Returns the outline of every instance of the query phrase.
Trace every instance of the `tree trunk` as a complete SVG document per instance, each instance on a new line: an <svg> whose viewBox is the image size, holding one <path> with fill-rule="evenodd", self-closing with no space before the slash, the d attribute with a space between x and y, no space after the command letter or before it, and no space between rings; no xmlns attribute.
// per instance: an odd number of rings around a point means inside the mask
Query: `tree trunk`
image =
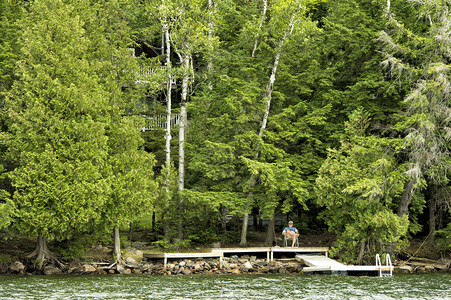
<svg viewBox="0 0 451 300"><path fill-rule="evenodd" d="M273 87L275 81L277 69L282 51L284 42L291 33L294 23L296 15L299 9L299 5L297 5L295 10L286 29L285 33L279 44L278 50L275 59L272 69L271 75L266 88L265 94L263 99L266 100L266 106L264 115L261 127L259 131L258 136L261 138L266 127L268 117L271 104L271 99L272 95ZM243 219L243 225L242 229L240 246L247 245L246 236L248 224L249 212L248 208L245 212ZM247 199L246 207L249 208L251 207L252 202L250 202L252 199L251 192L249 192ZM254 186L259 176L250 184L250 189ZM257 150L254 159L256 160L258 159L260 150Z"/></svg>
<svg viewBox="0 0 451 300"><path fill-rule="evenodd" d="M364 255L365 251L366 241L364 240L360 242L360 249L358 257L358 264L361 265L362 265Z"/></svg>
<svg viewBox="0 0 451 300"><path fill-rule="evenodd" d="M401 217L408 213L409 206L412 198L413 197L414 187L414 180L412 179L407 182L406 183L404 189L398 209L397 216Z"/></svg>
<svg viewBox="0 0 451 300"><path fill-rule="evenodd" d="M255 38L254 45L251 57L254 58L258 43L258 38L262 28L264 22L266 18L267 4L267 0L263 0L263 9L261 19L257 33Z"/></svg>
<svg viewBox="0 0 451 300"><path fill-rule="evenodd" d="M264 97L266 101L266 105L265 112L262 124L259 132L259 136L262 136L263 132L266 128L271 102L273 87L276 78L276 74L283 47L285 41L291 33L295 21L296 15L299 9L299 6L297 6L291 18L288 26L282 39L280 40L278 49L273 65L271 74L266 89Z"/></svg>
<svg viewBox="0 0 451 300"><path fill-rule="evenodd" d="M276 236L275 235L275 229L274 214L268 225L266 233L265 245L268 246L272 246L274 241L275 241Z"/></svg>
<svg viewBox="0 0 451 300"><path fill-rule="evenodd" d="M166 167L166 173L165 186L167 205L169 205L170 199L170 193L169 189L170 185L171 165L171 154L170 150L171 132L171 113L172 115L171 106L172 78L171 71L171 57L170 59L171 50L170 39L168 26L165 22L163 29L165 34L166 44L166 66L168 75L167 76L167 85L166 92L167 112L166 127L165 142L165 147L166 159L165 163ZM169 226L168 221L166 215L164 218L164 233L166 240L169 235Z"/></svg>
<svg viewBox="0 0 451 300"><path fill-rule="evenodd" d="M208 36L210 43L213 39L213 23L212 19L213 9L213 2L212 0L208 0ZM211 91L213 88L211 81L211 71L213 67L213 61L211 55L208 59L207 69L208 79L208 87Z"/></svg>
<svg viewBox="0 0 451 300"><path fill-rule="evenodd" d="M402 194L400 203L398 207L397 216L402 217L408 213L408 209L412 198L413 197L414 187L414 179L411 179L405 183L403 194ZM387 245L387 253L393 256L394 251L396 247L397 242L392 242Z"/></svg>
<svg viewBox="0 0 451 300"><path fill-rule="evenodd" d="M243 222L242 226L241 239L239 246L242 247L246 247L247 245L247 233L249 216L249 212L247 209L243 217Z"/></svg>
<svg viewBox="0 0 451 300"><path fill-rule="evenodd" d="M220 209L221 215L221 225L222 233L226 233L227 229L226 217L228 212L228 208L225 206L221 205Z"/></svg>
<svg viewBox="0 0 451 300"><path fill-rule="evenodd" d="M40 269L41 269L44 263L47 258L51 258L51 254L47 247L47 241L45 237L40 233L39 233L35 250L28 255L26 256L29 258L36 256L36 262L39 268Z"/></svg>
<svg viewBox="0 0 451 300"><path fill-rule="evenodd" d="M185 155L184 151L185 137L187 121L187 113L188 91L190 76L190 57L186 55L183 57L184 71L182 83L181 106L180 110L179 133L179 178L178 182L179 198L178 213L179 211L178 232L178 237L181 241L183 238L183 217L184 201L183 197L180 193L184 190L185 168Z"/></svg>
<svg viewBox="0 0 451 300"><path fill-rule="evenodd" d="M428 223L429 227L429 231L427 239L427 244L431 247L434 243L434 235L436 228L436 224L437 200L436 196L438 192L437 188L434 184L432 187L432 192L430 196L431 196L428 202L429 217L429 221Z"/></svg>
<svg viewBox="0 0 451 300"><path fill-rule="evenodd" d="M120 263L122 259L121 255L120 238L120 232L118 226L115 226L114 229L114 251L115 259L117 263Z"/></svg>

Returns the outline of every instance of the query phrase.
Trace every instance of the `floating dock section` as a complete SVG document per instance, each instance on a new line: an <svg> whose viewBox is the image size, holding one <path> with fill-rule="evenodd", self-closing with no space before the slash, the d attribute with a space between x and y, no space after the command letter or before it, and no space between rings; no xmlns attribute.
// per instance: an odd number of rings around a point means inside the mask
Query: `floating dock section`
<svg viewBox="0 0 451 300"><path fill-rule="evenodd" d="M360 276L364 275L371 276L379 276L381 277L392 276L393 272L393 267L391 264L390 256L387 253L386 258L386 264L384 267L381 263L379 255L376 256L376 265L372 266L361 266L345 265L329 258L325 256L311 255L296 255L296 259L302 263L308 266L303 268L303 272L306 274L330 274L355 275Z"/></svg>

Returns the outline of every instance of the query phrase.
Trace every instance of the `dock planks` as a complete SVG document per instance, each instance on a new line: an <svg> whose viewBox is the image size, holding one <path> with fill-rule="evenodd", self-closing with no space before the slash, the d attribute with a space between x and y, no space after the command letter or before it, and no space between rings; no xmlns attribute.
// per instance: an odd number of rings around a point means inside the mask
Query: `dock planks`
<svg viewBox="0 0 451 300"><path fill-rule="evenodd" d="M234 254L243 253L247 254L254 253L261 253L266 254L267 262L274 260L274 252L293 253L324 253L326 256L330 248L326 247L299 247L295 248L283 247L249 247L245 248L215 248L211 249L211 252L193 253L144 253L142 257L153 259L164 259L164 266L166 267L168 259L187 258L203 258L218 257L220 260L220 264L222 268L222 258Z"/></svg>
<svg viewBox="0 0 451 300"><path fill-rule="evenodd" d="M329 247L298 247L294 248L288 247L250 247L246 248L242 248L214 248L207 252L179 253L144 253L142 257L153 259L163 259L165 269L169 258L170 259L193 258L210 258L214 257L219 258L221 268L223 265L223 258L235 254L246 254L257 253L266 254L267 262L274 260L274 253L294 253L296 260L308 266L303 269L303 272L313 274L317 273L338 274L349 274L347 275L360 274L377 275L383 272L392 274L393 266L363 266L351 266L340 263L328 257Z"/></svg>
<svg viewBox="0 0 451 300"><path fill-rule="evenodd" d="M382 273L391 275L393 270L393 266L361 266L345 265L338 262L334 260L324 256L312 255L296 255L296 259L302 263L308 266L303 269L303 273L319 273L342 274L346 274L350 275L355 274L378 275L382 274Z"/></svg>

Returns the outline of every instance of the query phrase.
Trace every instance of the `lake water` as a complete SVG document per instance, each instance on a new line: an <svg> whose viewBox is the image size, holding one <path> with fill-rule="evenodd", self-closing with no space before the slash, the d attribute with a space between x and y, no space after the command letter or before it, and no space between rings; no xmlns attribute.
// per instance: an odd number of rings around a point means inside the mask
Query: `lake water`
<svg viewBox="0 0 451 300"><path fill-rule="evenodd" d="M96 276L92 275L66 276L30 276L26 277L0 276L0 299L161 299L451 299L451 273L434 273L432 274L396 274L392 277L366 277L311 275L249 275L185 276L117 275Z"/></svg>

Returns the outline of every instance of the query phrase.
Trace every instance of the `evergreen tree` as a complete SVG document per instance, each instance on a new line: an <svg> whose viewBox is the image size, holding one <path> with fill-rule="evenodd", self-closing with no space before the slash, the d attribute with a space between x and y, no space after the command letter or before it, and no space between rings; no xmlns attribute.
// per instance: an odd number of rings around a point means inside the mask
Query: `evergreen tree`
<svg viewBox="0 0 451 300"><path fill-rule="evenodd" d="M408 167L406 173L410 180L406 183L404 193L399 204L398 211L399 216L408 215L413 196L427 186L446 186L449 182L450 163L449 159L450 125L449 115L450 111L450 102L449 61L451 57L450 43L451 39L450 30L449 1L404 1L413 5L419 18L414 25L408 23L404 24L393 14L397 11L393 9L387 9L387 15L388 19L387 30L381 33L379 40L385 44L385 58L384 63L392 78L399 79L407 76L410 90L404 100L405 104L403 118L397 125L397 129L403 132L405 149L407 156L406 163ZM435 205L433 197L430 201L430 209L433 215ZM433 234L435 227L429 230ZM393 246L388 251L393 252Z"/></svg>
<svg viewBox="0 0 451 300"><path fill-rule="evenodd" d="M350 117L346 130L346 134L342 139L340 148L329 150L328 156L319 170L316 188L318 203L325 208L321 215L330 230L337 235L337 247L333 249L331 254L334 255L340 252L340 257L346 261L362 264L362 260L366 258L370 261L374 258L374 253L383 252L389 243L406 238L409 224L407 216L398 216L393 210L396 200L402 194L405 179L403 174L404 168L398 165L395 157L390 154L390 150L398 144L398 140L368 135L370 120L367 113L357 109Z"/></svg>
<svg viewBox="0 0 451 300"><path fill-rule="evenodd" d="M5 108L8 115L8 131L3 140L8 150L8 157L18 165L9 175L15 190L12 196L15 206L14 225L21 234L28 236L39 236L36 252L39 265L50 256L46 244L47 240L66 239L76 232L83 231L102 216L107 216L116 221L105 223L115 227L123 223L138 206L151 199L148 193L152 193L152 172L145 172L153 167L152 158L139 150L141 140L137 132L140 127L137 123L124 120L122 116L130 106L129 98L121 93L122 87L133 83L136 76L134 65L125 47L130 43L128 38L124 40L123 24L115 22L113 14L119 12L118 2L113 1L106 4L83 1L51 1L44 0L33 2L29 12L21 23L23 51L22 58L18 65L19 77L6 99ZM129 209L116 211L111 207L121 201ZM145 192L133 193L137 187L148 188ZM142 167L139 172L130 172L138 166Z"/></svg>

